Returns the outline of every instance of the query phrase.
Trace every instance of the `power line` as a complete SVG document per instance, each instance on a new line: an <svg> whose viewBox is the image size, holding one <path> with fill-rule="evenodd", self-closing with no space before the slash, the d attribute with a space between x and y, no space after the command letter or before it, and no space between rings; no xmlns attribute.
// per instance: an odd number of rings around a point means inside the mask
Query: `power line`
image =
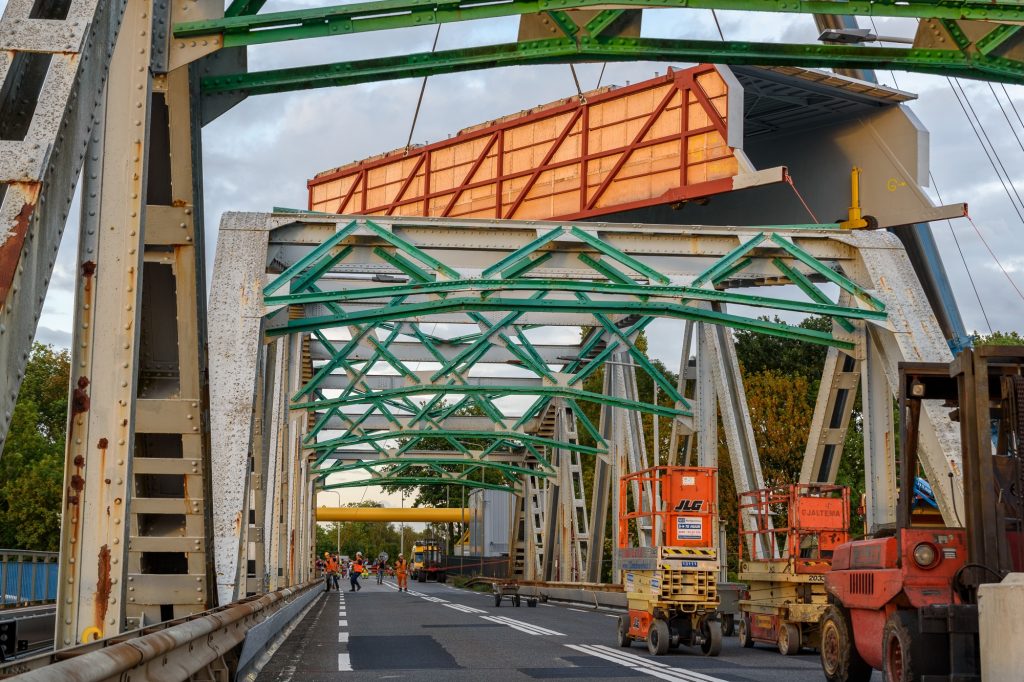
<svg viewBox="0 0 1024 682"><path fill-rule="evenodd" d="M1016 117L1022 128L1024 128L1024 120L1022 120L1021 116L1014 102L1007 89L1005 84L1001 84L1002 89L1009 103L1011 108L1014 112Z"/></svg>
<svg viewBox="0 0 1024 682"><path fill-rule="evenodd" d="M1024 152L1024 145L1018 135L995 90L992 83L987 83L990 91L998 106L1001 113L1002 113L1022 152Z"/></svg>
<svg viewBox="0 0 1024 682"><path fill-rule="evenodd" d="M956 85L953 80L947 77L949 83L966 118L991 165L1010 202L1022 223L1024 223L1024 217L1018 204L1014 202L1011 192L999 171L996 161L993 157L994 147L991 153L982 138L982 132L979 132L980 118L977 126L968 111L969 107L973 112L973 108L968 101L965 105L966 93L962 91L962 87L958 93ZM984 139L988 139L987 133Z"/></svg>
<svg viewBox="0 0 1024 682"><path fill-rule="evenodd" d="M970 269L967 264L964 254L951 221L947 219L946 222L952 236L957 249L980 308L987 327L992 335L993 330L986 311ZM929 178L939 200L940 204L944 203L941 194L931 170L929 170Z"/></svg>
<svg viewBox="0 0 1024 682"><path fill-rule="evenodd" d="M1024 295L1010 276L1008 272L1003 266L985 239L980 230L974 222L972 218L968 214L967 218L997 265L1018 295L1024 302Z"/></svg>

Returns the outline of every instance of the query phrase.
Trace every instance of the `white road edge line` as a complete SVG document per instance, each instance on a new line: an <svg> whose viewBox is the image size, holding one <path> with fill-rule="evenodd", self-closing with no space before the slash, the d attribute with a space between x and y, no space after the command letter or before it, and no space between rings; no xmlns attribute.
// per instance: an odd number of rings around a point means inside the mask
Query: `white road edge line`
<svg viewBox="0 0 1024 682"><path fill-rule="evenodd" d="M721 678L709 676L691 670L675 667L648 659L636 655L618 651L604 645L565 645L573 650L607 660L639 672L672 682L727 682Z"/></svg>
<svg viewBox="0 0 1024 682"><path fill-rule="evenodd" d="M673 666L652 659L635 654L621 648L616 648L605 645L585 645L593 649L605 652L607 654L619 656L632 662L637 665L670 668Z"/></svg>

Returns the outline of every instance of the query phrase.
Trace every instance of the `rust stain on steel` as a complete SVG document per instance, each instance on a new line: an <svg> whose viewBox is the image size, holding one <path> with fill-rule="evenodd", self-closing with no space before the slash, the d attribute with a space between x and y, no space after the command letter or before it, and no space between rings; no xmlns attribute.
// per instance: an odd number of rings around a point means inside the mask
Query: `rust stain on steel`
<svg viewBox="0 0 1024 682"><path fill-rule="evenodd" d="M290 577L295 575L295 529L291 530L289 542L289 565Z"/></svg>
<svg viewBox="0 0 1024 682"><path fill-rule="evenodd" d="M22 185L28 187L25 193L29 198L22 206L15 218L14 223L9 226L6 239L0 245L0 307L2 307L13 284L22 250L25 242L39 189L39 183L11 183L11 186Z"/></svg>
<svg viewBox="0 0 1024 682"><path fill-rule="evenodd" d="M111 553L107 545L103 545L100 549L98 557L98 574L94 606L94 625L102 630L109 605L112 582L110 566Z"/></svg>
<svg viewBox="0 0 1024 682"><path fill-rule="evenodd" d="M90 400L86 389L90 384L89 379L83 376L78 379L77 384L72 394L71 409L72 415L83 413L88 411L90 407Z"/></svg>

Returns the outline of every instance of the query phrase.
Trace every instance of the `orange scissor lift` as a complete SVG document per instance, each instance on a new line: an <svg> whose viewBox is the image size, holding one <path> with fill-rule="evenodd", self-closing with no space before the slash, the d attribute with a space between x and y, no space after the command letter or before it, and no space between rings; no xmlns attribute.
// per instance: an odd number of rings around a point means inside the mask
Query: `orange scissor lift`
<svg viewBox="0 0 1024 682"><path fill-rule="evenodd" d="M739 581L749 585L747 597L740 600L739 640L743 647L752 647L755 642L775 645L783 655L797 654L804 647L818 649L820 644L819 620L829 603L823 578L830 568L834 549L849 540L849 492L846 487L826 484L795 484L752 491L739 495L738 514L740 521L740 566ZM754 529L742 529L742 519L754 520Z"/></svg>
<svg viewBox="0 0 1024 682"><path fill-rule="evenodd" d="M721 628L716 612L719 601L717 586L719 567L718 547L717 472L716 468L660 466L621 476L619 497L619 554L628 602L628 616L619 618L618 640L621 647L629 647L634 640L645 641L651 654L660 655L681 645L699 647L704 655L717 656L721 649ZM638 546L637 538L650 533L650 546Z"/></svg>

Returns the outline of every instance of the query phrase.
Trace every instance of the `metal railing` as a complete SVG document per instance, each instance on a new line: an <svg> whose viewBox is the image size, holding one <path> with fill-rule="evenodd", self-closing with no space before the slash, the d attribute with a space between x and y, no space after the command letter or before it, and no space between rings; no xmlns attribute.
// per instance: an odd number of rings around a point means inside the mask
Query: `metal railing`
<svg viewBox="0 0 1024 682"><path fill-rule="evenodd" d="M227 682L249 671L278 634L322 591L320 580L312 580L304 584L245 599L199 614L169 621L56 652L23 659L0 666L0 677L15 675L17 680L44 682L122 682L126 680L201 680Z"/></svg>
<svg viewBox="0 0 1024 682"><path fill-rule="evenodd" d="M0 610L36 605L54 603L56 598L58 575L57 552L41 552L20 550L0 549Z"/></svg>

